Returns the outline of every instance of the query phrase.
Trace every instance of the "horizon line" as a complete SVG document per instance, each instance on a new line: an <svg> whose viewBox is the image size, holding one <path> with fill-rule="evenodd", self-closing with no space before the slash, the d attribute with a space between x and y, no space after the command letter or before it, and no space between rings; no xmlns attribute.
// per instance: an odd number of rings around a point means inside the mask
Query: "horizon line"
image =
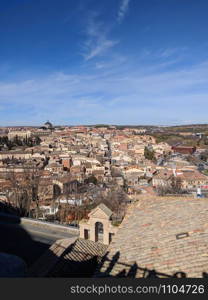
<svg viewBox="0 0 208 300"><path fill-rule="evenodd" d="M161 125L157 124L112 124L99 123L95 124L53 124L54 127L64 127L62 126L69 127L74 127L81 126L86 127L103 126L103 127L108 126L115 126L120 127L118 126L127 127L142 127L140 126L147 127L176 127L181 126L179 127L194 126L198 126L196 125L203 126L208 126L208 123L194 123L182 124L180 123L172 125L165 124ZM0 128L19 127L40 127L44 125L45 124L23 125L14 125L10 124L12 125L0 125Z"/></svg>

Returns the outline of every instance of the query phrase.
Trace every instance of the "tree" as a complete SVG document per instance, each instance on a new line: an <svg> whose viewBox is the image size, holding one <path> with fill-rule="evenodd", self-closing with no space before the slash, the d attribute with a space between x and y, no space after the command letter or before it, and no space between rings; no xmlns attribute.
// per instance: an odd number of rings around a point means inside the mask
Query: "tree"
<svg viewBox="0 0 208 300"><path fill-rule="evenodd" d="M24 169L24 172L20 175L12 170L8 173L7 179L9 180L11 187L11 192L8 196L8 202L12 203L14 207L18 208L20 211L20 215L23 216L27 216L29 215L32 204L33 203L35 203L36 209L36 218L38 217L39 205L38 189L41 176L41 171L35 167L31 169Z"/></svg>
<svg viewBox="0 0 208 300"><path fill-rule="evenodd" d="M149 160L154 160L155 158L155 154L154 150L151 150L147 147L145 147L144 152L144 157Z"/></svg>
<svg viewBox="0 0 208 300"><path fill-rule="evenodd" d="M182 188L182 182L181 178L172 176L172 177L169 184L166 186L161 186L157 188L157 194L160 196L164 196L168 194L184 194L188 192Z"/></svg>
<svg viewBox="0 0 208 300"><path fill-rule="evenodd" d="M103 203L112 210L116 219L120 219L120 220L124 217L128 200L128 196L121 187L117 186L115 186L109 191L108 191L107 195L100 195L95 201L94 205L98 205L101 203Z"/></svg>
<svg viewBox="0 0 208 300"><path fill-rule="evenodd" d="M208 152L206 149L205 151L201 153L200 158L202 160L206 162L208 161Z"/></svg>
<svg viewBox="0 0 208 300"><path fill-rule="evenodd" d="M91 176L85 179L84 182L86 184L92 183L96 185L97 183L97 178L93 175L91 175Z"/></svg>
<svg viewBox="0 0 208 300"><path fill-rule="evenodd" d="M36 136L35 139L35 143L36 145L40 145L41 141L40 137L38 136Z"/></svg>
<svg viewBox="0 0 208 300"><path fill-rule="evenodd" d="M182 182L181 178L177 177L174 177L174 175L171 179L171 185L172 193L176 193L175 194L181 193L182 189Z"/></svg>

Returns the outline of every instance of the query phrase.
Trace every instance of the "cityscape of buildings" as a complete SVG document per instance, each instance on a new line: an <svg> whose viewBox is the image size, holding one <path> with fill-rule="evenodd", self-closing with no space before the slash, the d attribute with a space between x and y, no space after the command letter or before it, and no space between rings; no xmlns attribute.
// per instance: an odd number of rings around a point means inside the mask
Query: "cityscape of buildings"
<svg viewBox="0 0 208 300"><path fill-rule="evenodd" d="M208 152L207 143L208 137L206 128L202 128L202 132L196 132L197 128L176 129L172 127L167 128L155 127L122 127L109 125L81 126L55 126L49 121L38 127L2 127L0 131L0 202L1 212L14 215L22 219L31 226L35 226L33 222L45 222L52 226L62 225L76 231L73 243L81 242L83 252L86 246L83 241L103 245L101 257L105 252L109 244L118 243L117 236L129 226L129 222L137 216L136 207L144 204L146 205L162 201L167 203L167 207L176 201L183 203L187 201L195 205L207 197L208 189ZM134 233L136 237L144 225L137 229L135 224L140 220L135 220ZM133 207L135 210L131 218L125 221ZM168 271L164 263L160 274ZM191 275L199 276L199 272L190 271ZM180 213L186 210L185 205L176 218L180 218ZM66 238L67 246L71 246L72 242ZM154 263L148 263L145 267L154 267ZM167 208L162 219L170 213ZM201 274L207 270L200 267ZM154 223L154 210L151 219ZM142 218L146 218L145 210ZM173 205L171 211L175 214ZM41 265L45 265L42 260ZM38 274L36 265L36 275Z"/></svg>
<svg viewBox="0 0 208 300"><path fill-rule="evenodd" d="M128 203L137 200L139 194L155 195L172 193L181 194L197 194L206 193L208 185L208 178L205 174L208 167L206 161L201 160L202 152L206 153L206 149L187 146L171 145L165 142L157 142L154 135L146 134L147 129L125 128L118 130L116 126L96 127L79 126L69 127L54 127L49 121L42 126L35 128L5 128L1 130L0 173L1 187L1 199L19 209L21 216L49 219L53 216L55 221L65 224L75 221L75 215L70 205L84 209L85 212L99 201L108 201L114 193L120 193L115 209L120 208ZM201 140L201 136L196 139Z"/></svg>

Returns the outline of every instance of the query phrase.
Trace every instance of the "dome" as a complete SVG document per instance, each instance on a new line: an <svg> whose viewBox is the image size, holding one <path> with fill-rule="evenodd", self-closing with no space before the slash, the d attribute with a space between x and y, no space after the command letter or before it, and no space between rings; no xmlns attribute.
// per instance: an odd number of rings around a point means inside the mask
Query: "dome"
<svg viewBox="0 0 208 300"><path fill-rule="evenodd" d="M52 123L48 121L44 124L44 126L45 128L52 129L53 127Z"/></svg>

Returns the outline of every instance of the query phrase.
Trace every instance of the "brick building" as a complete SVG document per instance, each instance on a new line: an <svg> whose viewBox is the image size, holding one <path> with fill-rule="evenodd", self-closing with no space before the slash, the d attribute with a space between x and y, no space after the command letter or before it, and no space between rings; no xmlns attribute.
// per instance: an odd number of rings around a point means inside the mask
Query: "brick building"
<svg viewBox="0 0 208 300"><path fill-rule="evenodd" d="M187 147L183 146L173 146L172 149L174 152L184 154L192 154L196 151L196 147L191 147L185 146Z"/></svg>

